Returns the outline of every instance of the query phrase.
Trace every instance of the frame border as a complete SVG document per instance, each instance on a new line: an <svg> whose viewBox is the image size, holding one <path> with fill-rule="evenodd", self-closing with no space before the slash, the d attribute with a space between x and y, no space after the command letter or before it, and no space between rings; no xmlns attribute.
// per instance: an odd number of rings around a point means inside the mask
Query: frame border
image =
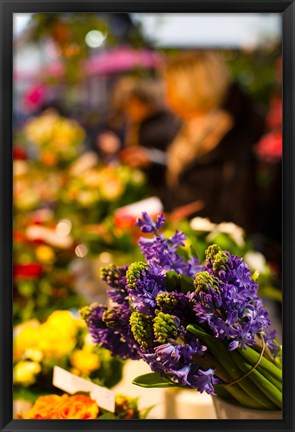
<svg viewBox="0 0 295 432"><path fill-rule="evenodd" d="M295 208L294 201L295 160L294 156L295 129L293 124L295 115L295 0L186 0L182 2L175 0L146 0L142 2L135 0L122 0L98 2L94 0L83 2L79 0L65 1L53 0L49 2L38 0L22 0L16 1L0 0L0 12L2 81L0 91L0 207L1 211L0 226L0 237L2 244L0 251L1 272L0 277L0 360L0 428L3 432L26 431L58 431L71 432L80 430L85 432L97 430L104 432L115 430L122 431L144 431L159 430L175 432L184 428L189 432L198 430L219 431L249 431L255 432L264 431L287 431L291 432L295 430L294 414L295 394L294 372L292 368L295 358L292 336L295 332L294 313L295 308L293 287L295 282L294 257L295 234L294 229ZM268 420L229 420L225 422L221 420L134 420L128 421L110 420L97 424L97 420L90 420L86 423L82 420L12 420L12 289L13 278L12 267L12 228L13 224L12 195L12 129L13 43L12 39L13 13L46 12L82 12L88 12L208 12L223 13L246 12L281 13L283 26L282 38L283 78L283 199L282 207L283 215L283 321L284 327L283 342L284 348L283 373L283 420L272 421Z"/></svg>

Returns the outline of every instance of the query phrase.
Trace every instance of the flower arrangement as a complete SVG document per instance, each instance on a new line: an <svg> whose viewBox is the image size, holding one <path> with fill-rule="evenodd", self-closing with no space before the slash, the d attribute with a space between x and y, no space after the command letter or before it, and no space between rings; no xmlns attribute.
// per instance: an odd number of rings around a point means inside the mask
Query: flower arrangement
<svg viewBox="0 0 295 432"><path fill-rule="evenodd" d="M44 170L44 167L40 167L31 161L15 160L13 164L13 174L14 178L13 189L13 197L14 207L17 212L25 212L34 210L45 206L49 207L53 205L58 198L63 182L62 174L54 169L48 170Z"/></svg>
<svg viewBox="0 0 295 432"><path fill-rule="evenodd" d="M109 351L95 346L87 333L87 329L83 321L68 311L57 310L51 314L45 322L41 323L36 319L26 322L15 328L14 347L14 398L21 398L29 400L34 400L41 394L53 392L52 379L54 366L59 366L84 379L89 379L97 384L112 387L120 381L122 374L123 362L119 359L112 358Z"/></svg>
<svg viewBox="0 0 295 432"><path fill-rule="evenodd" d="M112 355L127 359L143 359L154 372L134 379L134 384L146 387L184 387L208 393L245 407L263 410L282 410L282 381L281 348L275 340L275 331L270 329L270 320L261 300L257 294L257 272L252 273L242 259L223 250L215 243L206 249L206 261L202 265L194 255L192 250L185 247L185 235L177 230L172 236L167 238L160 232L165 220L160 214L154 222L146 212L137 222L142 232L150 234L151 238L141 238L138 243L146 260L125 266L110 266L101 269L101 276L110 287L108 294L113 303L112 308L94 304L81 310L81 315L86 322L93 341L111 351Z"/></svg>
<svg viewBox="0 0 295 432"><path fill-rule="evenodd" d="M110 214L117 208L123 205L128 204L141 198L145 193L145 177L139 170L132 170L127 167L119 166L105 166L99 164L75 175L70 175L61 193L60 200L57 207L58 214L62 216L69 214L69 208L72 214L78 211L87 221L87 223L97 223Z"/></svg>
<svg viewBox="0 0 295 432"><path fill-rule="evenodd" d="M66 309L82 307L85 303L85 299L75 293L74 277L71 271L70 265L75 255L75 244L70 232L63 233L60 228L65 227L69 231L71 226L69 220L56 222L53 212L48 209L40 209L33 212L17 213L14 219L14 294L14 306L13 310L14 324L25 321L33 317L43 320L55 309Z"/></svg>
<svg viewBox="0 0 295 432"><path fill-rule="evenodd" d="M37 153L37 159L44 165L50 167L67 164L72 161L80 154L82 144L85 138L85 133L82 127L74 120L60 116L54 109L46 111L42 114L29 120L24 127L22 134L24 142L31 146L35 153Z"/></svg>
<svg viewBox="0 0 295 432"><path fill-rule="evenodd" d="M215 243L219 245L221 249L226 249L232 254L242 257L252 271L259 270L259 295L261 296L280 303L282 300L282 293L279 287L278 275L275 268L266 259L263 254L255 250L253 245L243 229L235 224L224 222L217 225L206 218L196 217L191 220L183 219L174 221L170 214L165 214L165 227L163 227L163 233L167 236L171 236L177 227L185 234L187 246L193 247L202 262L205 258L205 252L210 244ZM136 246L140 235L138 229L135 225L136 218L130 216L120 217L116 213L107 217L101 224L83 225L84 239L91 255L97 256L97 250L100 248L112 255L114 263L118 264L141 260L143 256Z"/></svg>
<svg viewBox="0 0 295 432"><path fill-rule="evenodd" d="M67 394L58 395L52 394L44 396L40 396L36 401L33 406L28 412L23 414L19 413L16 418L29 419L82 419L80 420L96 419L100 420L107 419L136 419L143 418L149 412L140 412L137 405L137 399L124 396L125 395L115 395L115 412L111 413L99 407L96 401L91 399L87 394L78 393L71 396Z"/></svg>
<svg viewBox="0 0 295 432"><path fill-rule="evenodd" d="M233 223L227 222L216 224L206 218L196 217L189 221L182 221L179 226L186 236L188 240L197 252L201 262L206 258L205 252L209 245L215 242L222 249L228 250L231 254L236 255L242 258L248 266L251 271L259 271L259 283L258 292L259 296L281 303L282 301L282 292L280 288L279 275L275 265L267 261L264 255L255 249L250 238L246 237L245 231L240 227Z"/></svg>

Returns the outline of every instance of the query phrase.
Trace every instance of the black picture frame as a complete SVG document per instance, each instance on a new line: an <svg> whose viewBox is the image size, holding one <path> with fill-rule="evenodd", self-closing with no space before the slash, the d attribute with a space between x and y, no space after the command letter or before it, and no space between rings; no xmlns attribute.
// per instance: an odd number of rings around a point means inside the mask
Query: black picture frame
<svg viewBox="0 0 295 432"><path fill-rule="evenodd" d="M295 303L294 288L295 283L294 260L295 234L294 229L294 198L295 170L294 155L295 133L294 123L295 113L295 2L288 0L190 0L132 1L128 0L104 1L66 1L54 0L48 1L38 0L24 1L0 0L1 14L0 28L1 32L1 90L0 101L1 107L0 134L0 204L1 208L0 227L1 246L0 251L1 266L0 293L0 319L1 327L0 350L0 427L2 432L23 431L58 431L71 432L79 430L84 432L98 430L102 432L113 431L168 431L172 432L185 429L189 431L253 431L295 431L294 410L295 403L294 360L294 341L292 337L295 333L294 318ZM83 421L77 420L13 420L12 411L12 287L13 281L12 264L12 233L13 221L12 198L12 56L12 45L13 13L30 12L64 12L174 12L178 13L187 12L263 12L278 12L282 14L283 32L282 56L283 62L283 201L282 205L283 217L283 295L283 372L283 420L161 420L133 420L129 421L105 420L98 423L94 420Z"/></svg>

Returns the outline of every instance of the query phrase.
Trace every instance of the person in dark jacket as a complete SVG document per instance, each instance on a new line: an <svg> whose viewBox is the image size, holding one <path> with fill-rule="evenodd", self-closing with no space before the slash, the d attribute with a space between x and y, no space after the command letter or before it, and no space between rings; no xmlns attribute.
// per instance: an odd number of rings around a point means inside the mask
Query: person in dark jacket
<svg viewBox="0 0 295 432"><path fill-rule="evenodd" d="M228 69L220 57L213 52L203 51L187 54L168 64L164 72L168 105L183 121L183 127L169 147L167 154L167 178L168 190L165 209L170 210L196 200L203 200L203 209L198 212L199 216L208 217L217 224L224 221L236 223L248 232L255 232L255 198L256 194L255 175L255 163L253 147L263 133L265 121L255 109L249 97L231 79Z"/></svg>
<svg viewBox="0 0 295 432"><path fill-rule="evenodd" d="M124 108L124 112L127 119L127 124L124 147L120 154L120 158L121 162L135 168L139 168L145 171L148 177L149 182L153 190L162 200L166 192L165 181L166 159L166 150L180 129L180 120L164 106L163 95L159 82L145 80L138 83L130 91L125 100Z"/></svg>

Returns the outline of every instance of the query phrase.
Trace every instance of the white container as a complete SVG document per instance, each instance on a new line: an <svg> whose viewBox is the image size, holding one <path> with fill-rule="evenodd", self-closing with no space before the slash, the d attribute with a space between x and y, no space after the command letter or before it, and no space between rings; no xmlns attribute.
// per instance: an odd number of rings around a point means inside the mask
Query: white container
<svg viewBox="0 0 295 432"><path fill-rule="evenodd" d="M173 388L171 389L167 389L165 393L165 419L216 419L215 411L211 396L205 393L201 394L195 390L190 390Z"/></svg>
<svg viewBox="0 0 295 432"><path fill-rule="evenodd" d="M240 407L240 406L229 403L218 397L212 397L212 398L216 412L217 419L238 419L257 420L255 419L262 420L278 420L282 419L282 411L273 411L257 410L249 408Z"/></svg>

